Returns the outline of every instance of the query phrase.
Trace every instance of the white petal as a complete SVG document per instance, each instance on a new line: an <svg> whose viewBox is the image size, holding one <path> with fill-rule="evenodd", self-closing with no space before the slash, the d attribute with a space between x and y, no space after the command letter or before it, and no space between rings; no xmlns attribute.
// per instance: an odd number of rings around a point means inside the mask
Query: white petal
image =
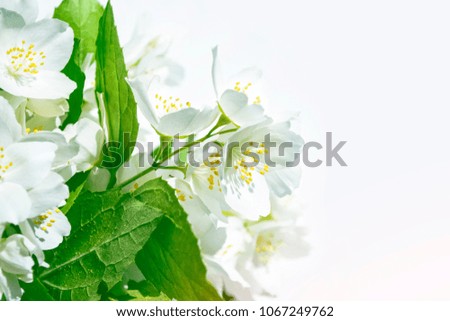
<svg viewBox="0 0 450 321"><path fill-rule="evenodd" d="M246 106L235 113L231 118L234 122L240 126L248 126L261 122L263 122L266 118L263 107L260 105L251 104L253 105L250 105Z"/></svg>
<svg viewBox="0 0 450 321"><path fill-rule="evenodd" d="M32 134L39 133L37 132L44 131L52 131L60 126L61 124L59 117L46 118L36 114L29 118L26 122L26 128L28 128Z"/></svg>
<svg viewBox="0 0 450 321"><path fill-rule="evenodd" d="M175 86L179 85L182 81L184 77L185 73L183 67L179 64L164 56L155 57L151 56L147 56L142 59L135 72L138 76L140 75L155 76L159 77L164 84L168 86Z"/></svg>
<svg viewBox="0 0 450 321"><path fill-rule="evenodd" d="M45 100L47 99L30 99L28 102L27 107L29 110L41 116L49 118L52 117L62 116L69 110L69 106L67 100L65 99Z"/></svg>
<svg viewBox="0 0 450 321"><path fill-rule="evenodd" d="M25 220L30 217L31 201L25 189L21 186L16 184L2 182L4 183L0 183L0 224L8 223L17 224Z"/></svg>
<svg viewBox="0 0 450 321"><path fill-rule="evenodd" d="M188 214L188 219L192 227L194 233L199 240L202 253L212 255L220 249L225 241L226 236L224 228L217 228L217 220L215 220L210 216L210 212L206 206L202 202L198 196L194 194L189 184L177 178L175 185L180 204Z"/></svg>
<svg viewBox="0 0 450 321"><path fill-rule="evenodd" d="M36 0L0 0L0 8L4 8L8 10L13 11L21 15L26 23L31 23L35 21L38 15L38 4Z"/></svg>
<svg viewBox="0 0 450 321"><path fill-rule="evenodd" d="M259 68L255 67L247 67L231 77L229 81L229 86L233 86L238 82L245 86L247 84L251 83L253 88L253 86L262 76L262 72ZM232 88L234 87L229 87Z"/></svg>
<svg viewBox="0 0 450 321"><path fill-rule="evenodd" d="M2 293L3 293L7 301L18 301L22 298L23 291L20 286L18 281L17 276L7 273L2 271L1 266L0 268L0 297Z"/></svg>
<svg viewBox="0 0 450 321"><path fill-rule="evenodd" d="M270 189L277 197L283 197L292 193L300 184L301 172L299 167L293 167L289 168L279 167L275 168L270 168L268 173L265 174L265 178Z"/></svg>
<svg viewBox="0 0 450 321"><path fill-rule="evenodd" d="M25 103L25 104L27 103L27 99L24 97L15 96L8 93L4 91L0 91L0 96L4 98L13 108L15 111L21 105Z"/></svg>
<svg viewBox="0 0 450 321"><path fill-rule="evenodd" d="M14 96L4 91L0 91L0 96L7 100L8 103L12 106L15 111L16 118L18 123L19 123L22 128L22 134L25 134L26 124L26 116L27 118L26 110L26 106L28 102L28 100L24 97L20 97Z"/></svg>
<svg viewBox="0 0 450 321"><path fill-rule="evenodd" d="M274 220L294 223L302 214L302 206L299 202L295 194L284 197L277 197L272 192L271 197L271 213Z"/></svg>
<svg viewBox="0 0 450 321"><path fill-rule="evenodd" d="M265 135L271 132L271 129L268 127L273 123L273 119L267 118L263 122L250 126L241 128L231 136L229 138L229 142L242 142L240 143L249 142L263 142Z"/></svg>
<svg viewBox="0 0 450 321"><path fill-rule="evenodd" d="M22 139L21 142L47 142L54 143L57 147L56 153L54 161L52 165L53 170L61 170L68 166L71 161L79 152L80 146L74 142L68 143L65 137L62 132L55 132L41 131L36 133L31 133Z"/></svg>
<svg viewBox="0 0 450 321"><path fill-rule="evenodd" d="M0 147L4 148L13 142L19 139L21 135L22 130L20 126L15 117L14 110L4 98L0 96Z"/></svg>
<svg viewBox="0 0 450 321"><path fill-rule="evenodd" d="M36 258L40 266L47 268L50 266L45 262L45 255L43 251L39 246L39 241L36 236L34 231L34 227L32 222L31 220L27 220L19 224L19 227L22 234L23 235L35 245L34 249L32 253Z"/></svg>
<svg viewBox="0 0 450 321"><path fill-rule="evenodd" d="M72 161L76 166L79 171L85 171L91 168L95 164L99 157L104 140L104 133L101 127L95 122L89 119L84 118L79 120L76 124L76 130L77 134L73 142L79 147L79 151Z"/></svg>
<svg viewBox="0 0 450 321"><path fill-rule="evenodd" d="M259 246L255 241L254 244L255 249L254 254L254 263L258 265L266 265L271 261L279 260L281 258L297 258L308 254L310 246L305 240L304 238L306 234L304 228L295 225L295 220L280 221L278 220L266 220L250 226L250 231L260 243ZM265 249L268 244L270 247ZM260 247L259 249L255 248Z"/></svg>
<svg viewBox="0 0 450 321"><path fill-rule="evenodd" d="M252 183L248 185L240 180L240 177L230 173L223 183L225 190L225 199L229 206L247 220L257 221L262 216L267 216L270 212L270 193L267 184L262 175L254 174ZM234 169L228 169L228 171L234 171Z"/></svg>
<svg viewBox="0 0 450 321"><path fill-rule="evenodd" d="M223 245L225 241L226 237L226 229L222 227L217 227L211 224L210 228L203 233L200 239L200 245L203 253L208 255L212 255L219 251Z"/></svg>
<svg viewBox="0 0 450 321"><path fill-rule="evenodd" d="M13 10L9 9L4 6L0 4L0 27L2 31L0 38L2 40L1 47L3 49L4 42L6 39L11 40L4 36L12 29L16 29L16 32L25 25L24 18L18 13ZM7 2L9 3L14 1L6 0L2 0L2 2Z"/></svg>
<svg viewBox="0 0 450 321"><path fill-rule="evenodd" d="M38 14L38 4L36 0L0 0L0 8L4 8L8 10L13 11L17 13L22 16L22 17L26 23L30 23L34 22L37 18Z"/></svg>
<svg viewBox="0 0 450 321"><path fill-rule="evenodd" d="M270 140L276 143L276 147L279 147L283 143L289 142L292 145L287 148L283 149L277 148L273 148L270 154L272 161L278 164L285 166L287 162L291 162L294 161L296 154L300 153L301 149L304 144L303 139L297 134L290 130L290 121L285 121L287 122L275 123L269 126L268 126L267 130L260 130L260 136L265 135L270 133Z"/></svg>
<svg viewBox="0 0 450 321"><path fill-rule="evenodd" d="M215 177L210 168L204 165L197 168L189 167L188 171L188 175L192 181L193 189L212 214L215 214L218 218L222 218L222 211L230 209L225 202L224 196L222 192L220 187L218 186L219 178ZM210 186L211 186L209 181L211 174L214 178L214 183L211 190Z"/></svg>
<svg viewBox="0 0 450 321"><path fill-rule="evenodd" d="M69 192L68 188L64 183L63 178L59 175L51 171L48 176L37 186L29 191L28 194L32 202L32 207L31 211L33 215L37 215L51 208L55 208L60 206L69 196Z"/></svg>
<svg viewBox="0 0 450 321"><path fill-rule="evenodd" d="M29 98L40 99L52 99L69 98L70 94L75 90L76 84L62 73L55 71L41 70L38 74L30 76L21 76L18 82L11 78L3 77L0 80L0 86L5 90L15 95L22 96Z"/></svg>
<svg viewBox="0 0 450 321"><path fill-rule="evenodd" d="M85 186L89 191L94 192L101 192L106 191L107 188L110 180L110 173L107 169L95 167L94 168L89 174L88 181L87 181Z"/></svg>
<svg viewBox="0 0 450 321"><path fill-rule="evenodd" d="M5 8L0 8L0 69L0 73L2 73L0 80L1 81L5 78L4 75L7 75L7 66L10 62L10 58L7 54L7 51L12 47L14 47L14 44L21 29L25 24L24 20L18 13L4 9ZM3 86L0 86L0 88L4 89Z"/></svg>
<svg viewBox="0 0 450 321"><path fill-rule="evenodd" d="M34 264L31 254L35 247L27 238L22 235L14 234L7 239L0 242L0 266L4 272L17 275L26 279L27 279L30 273L32 273L32 268Z"/></svg>
<svg viewBox="0 0 450 321"><path fill-rule="evenodd" d="M216 258L208 256L203 259L207 268L207 276L208 280L212 283L219 293L221 293L225 291L229 294L233 295L237 299L248 300L252 298L243 297L248 290L249 284L236 269L236 268L227 262L215 259Z"/></svg>
<svg viewBox="0 0 450 321"><path fill-rule="evenodd" d="M222 95L220 99L220 104L224 112L231 117L232 116L240 111L240 110L248 105L248 97L244 93L229 89L222 94Z"/></svg>
<svg viewBox="0 0 450 321"><path fill-rule="evenodd" d="M44 52L45 58L44 70L61 71L66 65L72 53L74 42L74 35L72 30L67 23L56 19L45 19L34 23L26 25L21 31L17 38L18 43L25 39L26 44L35 44L34 50L37 52Z"/></svg>
<svg viewBox="0 0 450 321"><path fill-rule="evenodd" d="M306 234L306 232L304 228L296 226L291 226L283 228L281 232L283 243L280 247L279 251L280 255L281 255L287 258L295 258L307 255L310 250L310 245L306 242L304 238Z"/></svg>
<svg viewBox="0 0 450 321"><path fill-rule="evenodd" d="M185 108L174 112L170 113L162 117L159 124L155 128L158 132L168 136L187 136L191 134L196 134L210 126L219 115L218 110L211 108L204 108L202 111L194 108Z"/></svg>
<svg viewBox="0 0 450 321"><path fill-rule="evenodd" d="M218 54L218 48L217 46L212 49L213 62L212 65L212 79L215 92L217 99L218 99L220 95L223 91L223 86L222 79L223 81Z"/></svg>
<svg viewBox="0 0 450 321"><path fill-rule="evenodd" d="M150 101L148 87L145 83L144 79L140 78L134 80L129 80L129 83L132 89L138 106L142 113L150 124L155 127L159 122L159 119L155 111L155 110Z"/></svg>
<svg viewBox="0 0 450 321"><path fill-rule="evenodd" d="M147 31L148 26L148 22L144 19L138 19L134 25L132 34L127 40L124 46L123 50L127 65L136 63L140 60L145 56L151 54L154 56L160 56L166 54L172 41L171 37L167 36L160 36L152 37Z"/></svg>
<svg viewBox="0 0 450 321"><path fill-rule="evenodd" d="M56 145L52 143L44 142L24 142L13 144L7 147L4 152L5 155L3 164L13 164L3 175L5 181L19 184L26 189L31 188L41 183L46 178L50 171L55 157Z"/></svg>
<svg viewBox="0 0 450 321"><path fill-rule="evenodd" d="M264 109L259 105L248 105L248 97L244 93L231 90L226 90L221 97L219 102L223 112L238 126L248 126L264 121L266 118L264 114Z"/></svg>
<svg viewBox="0 0 450 321"><path fill-rule="evenodd" d="M279 165L286 166L288 162L294 161L296 154L300 152L303 144L303 140L301 137L290 130L290 122L273 123L273 121L268 118L264 122L241 129L228 138L230 142L264 142L266 136L270 134L270 142L275 143L275 146L270 148L270 160ZM291 143L291 145L284 148L279 147L284 143Z"/></svg>

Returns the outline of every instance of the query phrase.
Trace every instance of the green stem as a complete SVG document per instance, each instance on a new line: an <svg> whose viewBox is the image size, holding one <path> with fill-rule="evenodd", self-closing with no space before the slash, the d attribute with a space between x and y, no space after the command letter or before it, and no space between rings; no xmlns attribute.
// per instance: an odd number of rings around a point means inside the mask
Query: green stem
<svg viewBox="0 0 450 321"><path fill-rule="evenodd" d="M136 180L155 170L160 169L164 169L179 170L184 172L183 168L173 166L165 167L160 167L159 165L180 152L182 149L189 148L206 140L212 137L209 133L206 136L196 141L190 143L175 151L168 155L157 163L154 163L152 166L122 183L117 186L120 188L122 188ZM224 134L237 131L240 128L234 128L215 133L213 136Z"/></svg>

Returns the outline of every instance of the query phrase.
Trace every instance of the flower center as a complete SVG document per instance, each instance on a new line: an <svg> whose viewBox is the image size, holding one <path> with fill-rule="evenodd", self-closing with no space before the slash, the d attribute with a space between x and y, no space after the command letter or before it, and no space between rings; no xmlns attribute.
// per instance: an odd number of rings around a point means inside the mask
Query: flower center
<svg viewBox="0 0 450 321"><path fill-rule="evenodd" d="M264 176L269 170L269 165L261 163L261 161L250 155L255 154L262 155L268 153L268 151L265 147L263 143L259 144L255 143L250 143L250 145L245 151L242 156L236 161L234 165L234 169L238 172L240 179L248 185L250 185L253 181L253 174L256 172Z"/></svg>
<svg viewBox="0 0 450 321"><path fill-rule="evenodd" d="M6 172L14 165L13 162L10 162L6 164L3 163L3 161L5 157L4 151L4 147L2 146L0 146L0 182L3 181L3 177Z"/></svg>
<svg viewBox="0 0 450 321"><path fill-rule="evenodd" d="M12 47L6 51L6 55L8 56L10 64L10 71L16 74L26 74L35 75L39 73L39 68L45 65L45 61L46 57L44 51L38 52L34 50L35 46L34 44L26 44L26 40L22 40L21 46Z"/></svg>
<svg viewBox="0 0 450 321"><path fill-rule="evenodd" d="M252 83L250 82L243 86L242 85L240 81L236 82L235 85L234 90L240 92L245 93L252 85Z"/></svg>
<svg viewBox="0 0 450 321"><path fill-rule="evenodd" d="M51 228L56 222L55 217L52 215L55 213L60 213L62 212L58 209L53 210L55 211L49 210L47 212L43 213L34 219L33 222L37 228L41 229L42 231L47 232L49 228Z"/></svg>
<svg viewBox="0 0 450 321"><path fill-rule="evenodd" d="M209 168L210 172L208 176L207 175L208 186L209 190L213 190L216 186L218 188L219 192L222 192L221 183L220 183L218 167L222 163L220 154L219 153L215 153L208 157L208 160L204 162L204 166L205 165Z"/></svg>
<svg viewBox="0 0 450 321"><path fill-rule="evenodd" d="M267 233L264 235L260 234L257 238L256 243L256 252L258 255L259 260L263 263L268 263L271 257L282 244L282 241L276 240L274 234L272 233Z"/></svg>
<svg viewBox="0 0 450 321"><path fill-rule="evenodd" d="M209 175L207 179L209 184L208 188L210 189L208 190L213 190L216 185L219 190L220 193L222 191L221 186L221 185L218 175L219 177L219 174L218 169L214 167L210 167L211 174Z"/></svg>
<svg viewBox="0 0 450 321"><path fill-rule="evenodd" d="M26 129L26 133L28 134L33 133L37 133L43 131L43 126L39 126L37 127L36 127L32 129L27 127Z"/></svg>
<svg viewBox="0 0 450 321"><path fill-rule="evenodd" d="M242 92L242 93L246 94L246 92L252 85L252 83L250 82L243 86L243 84L239 81L235 83L234 90L238 92ZM256 96L252 104L256 105L260 105L261 104L261 100L260 96Z"/></svg>
<svg viewBox="0 0 450 321"><path fill-rule="evenodd" d="M185 193L178 189L175 189L176 194L179 201L185 202L188 196L192 201L193 197L192 195L186 195Z"/></svg>
<svg viewBox="0 0 450 321"><path fill-rule="evenodd" d="M155 97L157 101L155 107L157 110L161 110L161 108L167 113L177 111L183 108L187 108L191 107L191 103L190 102L186 102L186 103L181 102L180 98L173 98L175 97L171 96L168 98L166 98L161 95L157 93L156 92Z"/></svg>

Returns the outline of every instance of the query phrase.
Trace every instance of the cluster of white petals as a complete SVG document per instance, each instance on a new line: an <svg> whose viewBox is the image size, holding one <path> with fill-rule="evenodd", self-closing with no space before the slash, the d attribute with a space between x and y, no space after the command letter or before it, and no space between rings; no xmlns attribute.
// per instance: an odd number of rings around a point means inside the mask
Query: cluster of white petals
<svg viewBox="0 0 450 321"><path fill-rule="evenodd" d="M103 139L103 133L99 125L90 119L81 119L75 124L66 126L63 131L59 128L69 108L67 99L76 87L75 83L62 73L72 53L74 45L74 35L72 29L65 22L50 18L37 21L38 6L35 0L0 0L0 209L0 297L9 300L19 300L23 293L18 280L32 283L35 258L41 267L48 267L45 258L44 251L56 248L71 231L70 223L61 209L70 194L66 182L77 173L92 168L98 157Z"/></svg>
<svg viewBox="0 0 450 321"><path fill-rule="evenodd" d="M93 191L105 191L112 181L128 192L157 177L161 177L172 186L198 240L209 279L220 293L226 293L238 299L250 299L258 295L271 294L271 288L264 281L264 272L274 260L299 257L307 253L308 247L304 240L304 229L298 225L298 207L288 205L300 181L300 168L287 165L294 162L303 145L303 139L291 129L291 118L278 123L271 118L256 87L262 73L256 68L248 68L230 78L222 76L217 47L212 50L212 79L216 100L199 106L171 94L183 77L183 69L166 56L170 43L165 37L149 37L139 24L131 39L122 42L128 77L139 111L139 143L159 142L155 150L135 150L127 166L111 172L97 166L106 136L99 122L95 88L95 63L92 53L88 54L81 69L85 75L82 112L79 120L72 124L64 124L69 108L68 98L78 85L62 72L71 57L74 47L74 32L67 23L51 18L37 20L38 7L35 0L0 0L0 299L19 300L23 294L19 281L32 283L35 260L41 267L46 268L45 251L58 247L71 230L70 222L62 210L69 196L68 181L77 173L90 171L85 187ZM198 143L197 149L183 148L175 149L172 144L176 138L190 147ZM205 157L204 148L213 144L218 151ZM141 164L143 154L152 161ZM279 149L286 142L290 143L290 149ZM116 180L110 180L111 173L116 174ZM273 146L266 145L267 136ZM185 159L197 160L197 165Z"/></svg>
<svg viewBox="0 0 450 321"><path fill-rule="evenodd" d="M304 239L305 232L298 224L299 213L297 208L286 212L287 205L300 182L300 167L287 165L299 154L303 144L302 138L291 129L291 119L276 123L268 114L257 91L257 83L262 73L256 68L248 68L233 76L226 78L221 75L217 48L213 48L212 79L217 101L199 108L171 94L173 88L166 86L157 76L151 79L139 77L129 81L142 114L141 131L154 132L150 137L161 137L165 140L180 139L187 143L198 140L199 148L189 150L190 157L196 160L195 165L188 162L177 168L176 156L178 152L174 151L173 156L165 160L168 169L150 172L144 175L138 174L148 172L139 163L143 155L136 152L127 168L119 170L117 177L119 183L128 182L128 189L133 189L156 177L161 177L169 182L175 190L180 203L187 213L194 232L198 239L210 280L220 293L226 293L238 299L251 299L258 295L271 294L271 287L265 284L264 272L270 263L281 258L295 258L307 254L308 246ZM221 153L208 153L206 157L204 148L209 144L217 146ZM269 134L273 149L264 145L265 139ZM285 142L292 143L289 149L278 149ZM143 144L148 135L140 135ZM270 148L270 162L265 160ZM153 161L157 163L162 160L157 156ZM236 144L244 148L232 148ZM136 174L140 178L132 181Z"/></svg>

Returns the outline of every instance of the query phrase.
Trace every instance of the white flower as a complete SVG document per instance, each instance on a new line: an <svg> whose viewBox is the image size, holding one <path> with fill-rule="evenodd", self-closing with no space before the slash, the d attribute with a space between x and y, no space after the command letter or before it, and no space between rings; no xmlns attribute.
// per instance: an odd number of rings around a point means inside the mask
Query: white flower
<svg viewBox="0 0 450 321"><path fill-rule="evenodd" d="M68 98L72 91L76 88L76 84L60 72L66 65L72 53L74 38L72 29L64 22L54 19L45 19L34 23L26 24L21 16L14 12L0 9L0 26L2 31L0 35L0 88L13 95L36 99L53 99Z"/></svg>
<svg viewBox="0 0 450 321"><path fill-rule="evenodd" d="M261 105L261 98L257 96L249 98L249 91L251 91L255 83L261 76L261 71L255 68L248 68L231 77L229 81L224 81L221 73L217 46L212 51L213 55L212 74L214 88L219 104L221 110L236 126L249 126L264 121L266 118L263 107Z"/></svg>
<svg viewBox="0 0 450 321"><path fill-rule="evenodd" d="M70 224L66 216L58 209L56 208L52 210L49 209L38 216L23 223L19 224L22 233L36 245L39 250L48 250L56 248L63 240L63 237L70 235L71 228ZM43 253L36 251L36 255L41 265L47 266L43 261Z"/></svg>
<svg viewBox="0 0 450 321"><path fill-rule="evenodd" d="M144 83L144 95L147 95L146 90L149 80L155 78L160 79L163 84L169 86L175 86L181 83L184 76L184 71L182 67L167 56L171 41L169 37L159 36L153 37L149 36L147 23L148 19L139 19L134 31L128 39L119 34L122 43L126 43L123 47L123 51L129 82L133 83L136 81ZM84 103L82 116L97 119L98 115L95 96L95 76L96 68L92 53L88 54L81 67L86 77L84 88ZM123 28L118 27L119 33Z"/></svg>
<svg viewBox="0 0 450 321"><path fill-rule="evenodd" d="M175 189L180 204L188 215L188 219L192 227L194 233L199 241L202 254L207 255L213 255L222 247L226 237L224 227L218 227L218 222L216 217L211 215L208 209L197 195L195 195L188 183L180 179L176 179L172 184Z"/></svg>
<svg viewBox="0 0 450 321"><path fill-rule="evenodd" d="M31 132L25 135L21 140L23 142L50 142L56 145L55 157L52 166L52 171L61 175L66 182L70 177L72 177L75 172L76 171L72 171L72 161L79 151L80 146L74 143L67 142L65 137L60 133L59 129L54 131L41 131Z"/></svg>
<svg viewBox="0 0 450 321"><path fill-rule="evenodd" d="M283 221L269 220L267 221L262 221L250 226L249 229L254 241L253 244L253 263L258 266L261 265L267 265L271 260L275 260L278 256L286 258L294 258L306 255L309 249L304 240L305 232L304 228L296 226L290 221Z"/></svg>
<svg viewBox="0 0 450 321"><path fill-rule="evenodd" d="M136 80L130 81L138 106L147 120L157 132L163 135L172 137L178 135L182 137L198 133L212 125L215 120L219 117L219 111L215 108L210 108L206 107L202 109L198 109L191 107L191 103L181 101L180 98L162 94L157 89L157 80L152 80L150 90L141 78Z"/></svg>
<svg viewBox="0 0 450 321"><path fill-rule="evenodd" d="M222 181L226 201L231 208L249 220L257 220L261 216L267 216L270 211L270 192L280 197L290 194L299 184L300 178L300 168L291 164L299 155L303 140L296 134L290 130L290 122L274 123L269 120L263 123L241 129L229 137L225 149L228 153ZM270 133L270 142L274 146L265 146L264 142ZM291 143L290 148L279 148L284 143ZM235 148L231 148L234 143L240 144Z"/></svg>
<svg viewBox="0 0 450 321"><path fill-rule="evenodd" d="M23 129L23 133L34 133L45 130L46 131L51 131L59 127L62 123L61 118L68 111L69 107L67 100L63 99L50 100L32 99L12 95L4 91L0 91L0 96L6 99L13 108L14 108L17 120L21 125Z"/></svg>
<svg viewBox="0 0 450 321"><path fill-rule="evenodd" d="M285 197L283 198L271 197L271 215L255 223L248 223L247 228L248 232L251 236L252 242L247 244L247 249L242 256L243 264L237 268L251 285L252 292L256 295L274 295L277 291L277 277L269 277L278 271L272 263L279 263L287 259L296 259L304 256L309 253L309 245L305 240L306 233L304 228L298 225L298 219L300 216L300 210L298 206L298 201L291 197ZM291 206L293 201L297 205L295 208Z"/></svg>
<svg viewBox="0 0 450 321"><path fill-rule="evenodd" d="M0 102L0 206L2 210L0 214L0 224L12 223L20 226L21 230L35 246L33 252L37 257L40 264L44 265L44 256L42 250L56 247L70 231L70 226L65 216L59 214L57 207L61 206L70 193L62 177L52 170L56 160L57 145L50 141L65 137L54 133L43 134L39 137L28 136L23 138L20 125L16 122L12 107L1 97ZM56 214L47 220L50 209L55 209ZM49 139L49 141L43 141L39 139Z"/></svg>
<svg viewBox="0 0 450 321"><path fill-rule="evenodd" d="M249 255L247 254L248 248L252 241L251 237L244 225L243 221L235 217L230 217L225 227L226 235L226 240L222 247L216 254L205 257L205 263L207 267L207 275L208 279L220 293L226 292L239 300L247 300L252 299L250 289L250 284L240 270L242 263L248 260Z"/></svg>
<svg viewBox="0 0 450 321"><path fill-rule="evenodd" d="M233 215L241 216L246 219L256 221L262 216L267 216L270 212L270 194L272 193L280 197L290 194L299 185L300 177L300 168L292 164L299 156L300 151L303 141L300 137L290 130L290 122L274 123L269 119L264 122L238 130L233 134L218 137L218 142L225 146L215 154L208 153L204 155L204 147L207 142L214 142L214 137L206 141L192 152L195 154L191 158L199 164L189 164L185 178L191 183L194 191L211 212L221 218L223 212L228 212ZM271 146L266 147L264 143L269 134ZM291 142L291 147L285 144ZM281 148L282 144L287 147Z"/></svg>
<svg viewBox="0 0 450 321"><path fill-rule="evenodd" d="M55 159L53 163L52 170L62 176L65 181L69 180L75 173L87 171L93 167L98 160L104 138L104 134L100 126L95 122L89 119L83 118L74 124L69 124L62 132L59 128L52 131L32 131L26 130L30 133L23 138L22 141L45 141L54 143L57 147Z"/></svg>
<svg viewBox="0 0 450 321"><path fill-rule="evenodd" d="M104 139L104 133L102 129L97 123L90 119L86 118L81 118L77 123L68 125L62 133L71 146L78 146L78 152L75 157L70 160L70 164L72 167L72 175L80 171L84 172L90 169L95 165L99 158Z"/></svg>
<svg viewBox="0 0 450 321"><path fill-rule="evenodd" d="M198 163L199 166L193 166L196 164L188 164L186 179L192 186L193 191L195 192L212 214L215 214L217 218L223 220L222 212L232 210L225 201L222 184L223 171L224 165L218 154L204 155L203 150L208 142L205 142L193 151L194 155L189 155L191 159Z"/></svg>
<svg viewBox="0 0 450 321"><path fill-rule="evenodd" d="M292 259L306 255L309 251L309 245L304 241L305 232L303 228L298 225L299 209L289 205L296 200L289 197L279 198L272 196L271 201L271 208L270 215L255 222L245 221L237 217L230 217L226 229L227 239L221 250L214 255L207 257L205 261L208 269L208 278L216 287L220 291L224 291L238 299L243 300L253 299L255 295L270 294L272 290L273 270L270 270L272 262L278 262L282 259Z"/></svg>
<svg viewBox="0 0 450 321"><path fill-rule="evenodd" d="M57 99L53 100L45 99L28 99L26 106L28 110L34 114L47 118L59 117L64 115L69 109L69 105L66 99Z"/></svg>
<svg viewBox="0 0 450 321"><path fill-rule="evenodd" d="M18 281L19 280L29 283L33 281L32 268L34 264L33 260L31 256L35 249L34 245L22 235L15 234L5 239L0 239L0 298L4 295L7 300L20 300L23 293Z"/></svg>
<svg viewBox="0 0 450 321"><path fill-rule="evenodd" d="M67 219L57 208L62 205L69 194L68 188L64 183L64 179L54 171L54 167L65 158L68 154L73 156L71 148L61 143L66 141L61 134L49 132L33 134L22 137L21 127L15 119L12 107L2 98L0 98L0 206L2 210L0 214L0 224L12 223L20 226L22 232L34 245L33 253L37 256L39 263L45 267L43 250L52 249L61 243L63 236L67 236L70 232L70 225Z"/></svg>
<svg viewBox="0 0 450 321"><path fill-rule="evenodd" d="M149 29L146 25L148 21L144 19L139 19L130 39L125 44L123 50L129 79L135 79L143 77L151 78L155 76L161 79L165 85L171 86L178 85L181 81L184 75L184 71L182 67L169 58L167 55L171 42L170 38L162 36L151 37L147 31Z"/></svg>
<svg viewBox="0 0 450 321"><path fill-rule="evenodd" d="M58 207L68 195L68 190L59 176L52 171L52 167L55 157L56 145L49 142L31 142L21 141L21 128L15 118L12 107L4 99L0 99L0 209L0 224L9 223L16 224L33 217L50 208ZM55 196L62 196L61 198Z"/></svg>

